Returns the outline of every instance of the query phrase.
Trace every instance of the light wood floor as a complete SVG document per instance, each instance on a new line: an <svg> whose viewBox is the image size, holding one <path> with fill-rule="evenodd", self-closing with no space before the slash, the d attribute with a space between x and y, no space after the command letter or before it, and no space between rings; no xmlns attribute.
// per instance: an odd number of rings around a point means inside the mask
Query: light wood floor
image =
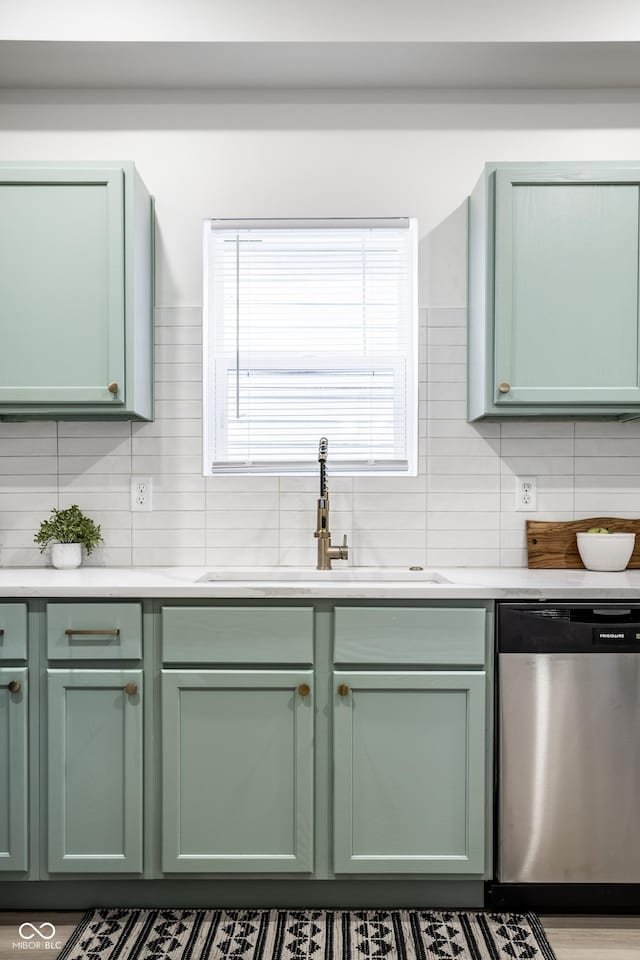
<svg viewBox="0 0 640 960"><path fill-rule="evenodd" d="M558 960L640 960L640 917L583 917L550 917L542 916L542 921L549 940ZM25 911L20 913L10 912L0 912L0 960L18 960L22 956L56 958L81 917L83 912L65 913L52 911L45 913ZM18 929L25 921L36 926L45 923L53 924L57 930L51 944L56 944L56 949L30 950L15 948L13 944L21 942ZM32 932L25 927L25 933Z"/></svg>

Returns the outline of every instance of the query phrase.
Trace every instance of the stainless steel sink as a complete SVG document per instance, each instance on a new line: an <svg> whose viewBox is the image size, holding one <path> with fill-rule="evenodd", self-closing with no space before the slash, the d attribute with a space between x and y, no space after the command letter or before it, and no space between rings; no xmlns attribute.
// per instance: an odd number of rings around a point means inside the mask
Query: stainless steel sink
<svg viewBox="0 0 640 960"><path fill-rule="evenodd" d="M318 570L312 567L305 568L273 567L234 568L214 568L198 578L198 582L244 581L251 582L312 582L316 583L349 582L357 581L373 583L380 582L400 582L439 585L453 582L434 570L417 568L346 567L327 570Z"/></svg>

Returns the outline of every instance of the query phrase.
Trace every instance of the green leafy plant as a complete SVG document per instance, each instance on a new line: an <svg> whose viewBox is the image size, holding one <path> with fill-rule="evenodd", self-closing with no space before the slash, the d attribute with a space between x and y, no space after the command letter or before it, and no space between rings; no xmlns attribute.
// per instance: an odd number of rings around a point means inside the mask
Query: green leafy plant
<svg viewBox="0 0 640 960"><path fill-rule="evenodd" d="M42 522L34 540L40 547L41 554L51 542L63 543L80 543L84 546L88 555L103 540L100 526L82 513L76 504L64 510L53 509L50 518Z"/></svg>

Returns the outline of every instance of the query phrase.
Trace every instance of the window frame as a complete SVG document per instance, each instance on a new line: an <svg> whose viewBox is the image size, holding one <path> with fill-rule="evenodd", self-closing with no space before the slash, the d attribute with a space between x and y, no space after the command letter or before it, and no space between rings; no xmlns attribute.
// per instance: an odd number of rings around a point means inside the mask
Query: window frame
<svg viewBox="0 0 640 960"><path fill-rule="evenodd" d="M216 425L216 411L221 408L227 410L227 378L229 371L238 369L229 352L220 357L213 356L216 316L212 304L210 270L211 254L208 246L217 230L276 229L296 229L349 227L366 228L402 227L408 231L409 245L409 309L407 347L403 375L405 379L404 435L406 456L395 468L392 460L376 461L332 459L332 473L344 476L416 476L418 472L418 365L419 361L418 330L418 242L416 217L403 218L317 219L242 220L206 219L203 224L203 316L203 476L306 476L316 473L317 461L286 461L281 459L270 463L262 461L215 461L213 457L217 436L226 434L226 427ZM337 369L344 365L345 370L376 368L365 356L357 360L341 359L335 354L323 357L312 350L289 354L290 358L307 358L304 365L309 366L309 358L314 359L313 370ZM251 367L263 369L295 370L295 363L276 366L277 351L252 351L251 355ZM378 362L381 368L400 370L398 356L404 360L405 353L397 352Z"/></svg>

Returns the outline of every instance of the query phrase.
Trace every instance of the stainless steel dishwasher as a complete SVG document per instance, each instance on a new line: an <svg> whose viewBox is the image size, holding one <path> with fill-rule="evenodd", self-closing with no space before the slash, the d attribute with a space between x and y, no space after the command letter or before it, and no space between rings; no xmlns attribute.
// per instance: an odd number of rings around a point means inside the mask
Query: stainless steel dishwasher
<svg viewBox="0 0 640 960"><path fill-rule="evenodd" d="M498 611L498 631L497 884L539 890L550 884L557 897L561 884L572 892L569 902L625 903L625 892L637 906L640 881L640 604L610 602L557 604L539 603L500 603ZM585 894L586 885L600 885L600 897L593 888ZM535 898L528 897L524 905L535 905Z"/></svg>

